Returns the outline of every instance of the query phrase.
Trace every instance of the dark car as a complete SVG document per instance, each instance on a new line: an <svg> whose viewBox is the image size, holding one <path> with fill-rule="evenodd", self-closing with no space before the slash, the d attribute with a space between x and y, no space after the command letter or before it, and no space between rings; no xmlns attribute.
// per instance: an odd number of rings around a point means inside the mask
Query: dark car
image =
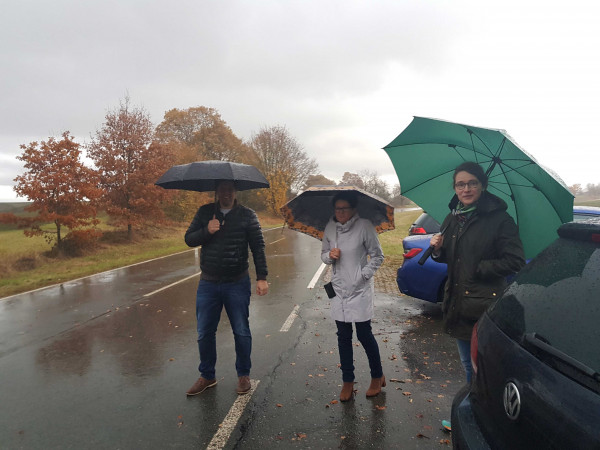
<svg viewBox="0 0 600 450"><path fill-rule="evenodd" d="M403 240L404 254L404 261L402 265L397 271L397 282L400 292L413 297L435 303L443 300L444 287L447 277L447 268L446 264L435 262L429 257L423 265L419 265L418 261L428 247L432 234L439 232L440 224L426 213L422 213L409 229L409 235ZM574 206L574 221L586 220L587 218L600 216L600 207Z"/></svg>
<svg viewBox="0 0 600 450"><path fill-rule="evenodd" d="M460 390L453 401L451 417L453 447L460 449L600 449L600 325L600 217L562 225L558 231L559 238L537 256L519 272L502 297L481 318L474 329L471 342L471 353L474 372L471 384Z"/></svg>

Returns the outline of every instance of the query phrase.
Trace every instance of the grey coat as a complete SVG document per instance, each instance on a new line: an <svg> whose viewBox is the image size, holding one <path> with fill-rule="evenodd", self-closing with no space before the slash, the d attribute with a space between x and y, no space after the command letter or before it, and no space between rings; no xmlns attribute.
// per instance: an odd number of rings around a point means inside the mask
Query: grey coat
<svg viewBox="0 0 600 450"><path fill-rule="evenodd" d="M321 259L326 264L332 265L332 284L337 296L331 299L331 313L334 320L345 322L362 322L373 319L374 282L373 277L376 271L383 262L384 256L374 227L369 220L361 218L356 214L343 225L331 219L326 226L323 237ZM341 251L341 258L334 262L329 256L330 249L338 247Z"/></svg>

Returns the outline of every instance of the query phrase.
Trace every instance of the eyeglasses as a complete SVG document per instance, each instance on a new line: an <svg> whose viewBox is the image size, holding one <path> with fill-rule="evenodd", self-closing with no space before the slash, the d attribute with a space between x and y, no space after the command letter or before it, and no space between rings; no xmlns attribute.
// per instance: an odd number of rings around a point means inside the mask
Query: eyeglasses
<svg viewBox="0 0 600 450"><path fill-rule="evenodd" d="M455 189L460 191L464 190L467 186L471 189L473 189L477 188L480 184L481 183L477 180L471 180L467 183L461 182L455 183L454 188L455 186Z"/></svg>
<svg viewBox="0 0 600 450"><path fill-rule="evenodd" d="M353 209L352 207L337 207L333 209L336 211L334 212L345 212L349 211Z"/></svg>

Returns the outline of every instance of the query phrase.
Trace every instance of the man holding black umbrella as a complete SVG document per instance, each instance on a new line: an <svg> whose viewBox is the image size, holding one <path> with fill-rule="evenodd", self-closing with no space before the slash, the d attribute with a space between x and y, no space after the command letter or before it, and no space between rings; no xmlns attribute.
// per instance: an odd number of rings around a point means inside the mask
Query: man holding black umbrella
<svg viewBox="0 0 600 450"><path fill-rule="evenodd" d="M200 362L199 369L201 376L187 392L188 396L196 395L217 384L215 373L215 366L217 357L216 344L216 332L223 306L225 308L234 333L236 356L236 369L238 377L237 394L247 394L251 389L250 378L252 337L249 326L249 309L251 290L251 284L248 269L248 246L251 250L256 270L256 293L261 296L268 294L267 269L264 240L258 219L254 211L237 203L236 196L236 187L234 181L220 181L216 188L216 202L200 207L185 235L185 243L191 247L202 246L200 259L201 275L196 298L196 311Z"/></svg>

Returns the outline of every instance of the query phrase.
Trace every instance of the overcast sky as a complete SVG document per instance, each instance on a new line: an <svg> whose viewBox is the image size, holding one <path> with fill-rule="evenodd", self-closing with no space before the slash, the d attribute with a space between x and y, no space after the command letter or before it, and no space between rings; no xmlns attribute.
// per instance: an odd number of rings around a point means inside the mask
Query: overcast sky
<svg viewBox="0 0 600 450"><path fill-rule="evenodd" d="M600 184L599 156L600 128L600 16L593 0L546 1L416 0L341 1L184 0L172 1L114 0L15 0L3 3L0 21L0 201L14 201L13 180L22 170L19 145L42 140L69 130L82 145L101 127L107 110L115 109L127 93L133 105L144 107L157 125L168 109L201 106L216 108L237 136L245 140L265 126L284 125L310 156L316 158L323 176L339 181L344 172L376 171L391 186L399 181L383 148L411 122L413 116L433 117L478 126L504 129L542 164L557 172L567 184Z"/></svg>

